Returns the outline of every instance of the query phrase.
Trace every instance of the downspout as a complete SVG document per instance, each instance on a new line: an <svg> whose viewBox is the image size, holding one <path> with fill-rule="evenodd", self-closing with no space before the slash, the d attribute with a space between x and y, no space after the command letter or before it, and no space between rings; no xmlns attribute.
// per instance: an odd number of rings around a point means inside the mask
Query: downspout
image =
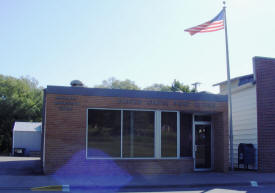
<svg viewBox="0 0 275 193"><path fill-rule="evenodd" d="M44 174L45 156L45 122L46 108L45 110L46 106L45 107L46 103L46 89L43 89L43 100L42 117L42 125L41 146L41 169Z"/></svg>

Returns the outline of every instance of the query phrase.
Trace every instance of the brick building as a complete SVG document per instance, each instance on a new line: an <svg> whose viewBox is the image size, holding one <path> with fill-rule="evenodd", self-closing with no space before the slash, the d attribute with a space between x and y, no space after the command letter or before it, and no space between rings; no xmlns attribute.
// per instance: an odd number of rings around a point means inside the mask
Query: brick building
<svg viewBox="0 0 275 193"><path fill-rule="evenodd" d="M44 99L42 153L43 170L45 174L65 173L70 174L90 174L99 175L123 173L134 174L178 174L186 172L209 170L225 172L228 170L228 126L227 100L226 96L203 93L187 93L125 90L90 88L75 86L70 87L54 86L49 86L45 89Z"/></svg>
<svg viewBox="0 0 275 193"><path fill-rule="evenodd" d="M259 171L266 172L275 172L275 137L275 101L274 97L275 93L275 58L253 57L254 71L254 76L256 83L257 110L257 123L258 129L257 127L258 135L258 167Z"/></svg>

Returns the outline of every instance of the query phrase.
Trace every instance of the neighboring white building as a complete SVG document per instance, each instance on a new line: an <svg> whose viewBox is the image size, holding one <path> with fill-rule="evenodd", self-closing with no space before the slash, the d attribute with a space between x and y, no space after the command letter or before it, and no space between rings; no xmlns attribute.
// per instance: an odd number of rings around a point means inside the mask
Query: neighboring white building
<svg viewBox="0 0 275 193"><path fill-rule="evenodd" d="M249 143L253 144L256 149L256 155L255 160L256 162L254 170L258 168L258 162L257 164L258 159L257 154L258 150L257 137L257 108L256 89L256 85L253 74L242 76L231 79L232 101L232 110L233 130L234 162L234 166L237 167L238 165L238 145L241 143ZM215 84L214 86L220 86L220 94L227 95L227 81L226 81Z"/></svg>
<svg viewBox="0 0 275 193"><path fill-rule="evenodd" d="M12 152L14 155L14 148L25 148L25 156L29 156L30 154L30 152L40 152L41 150L41 122L15 122L13 130L13 147Z"/></svg>

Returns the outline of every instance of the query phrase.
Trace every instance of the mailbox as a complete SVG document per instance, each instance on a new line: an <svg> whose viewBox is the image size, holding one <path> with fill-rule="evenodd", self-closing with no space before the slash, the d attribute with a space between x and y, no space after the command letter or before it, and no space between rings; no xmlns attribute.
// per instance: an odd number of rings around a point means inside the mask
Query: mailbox
<svg viewBox="0 0 275 193"><path fill-rule="evenodd" d="M248 166L251 165L255 166L255 149L253 145L254 144L250 144L240 143L238 147L238 169L242 163L244 169L245 168L248 169Z"/></svg>

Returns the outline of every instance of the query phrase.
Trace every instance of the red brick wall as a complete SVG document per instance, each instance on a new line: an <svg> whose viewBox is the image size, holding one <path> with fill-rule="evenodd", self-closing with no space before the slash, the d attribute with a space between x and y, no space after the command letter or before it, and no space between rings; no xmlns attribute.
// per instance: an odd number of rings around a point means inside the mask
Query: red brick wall
<svg viewBox="0 0 275 193"><path fill-rule="evenodd" d="M46 99L45 134L45 164L44 171L46 174L59 173L72 173L70 174L80 173L84 171L90 174L100 175L105 174L131 173L152 174L162 173L171 174L176 174L193 171L193 158L188 158L168 160L163 159L159 160L154 159L132 160L86 160L86 126L87 122L86 118L87 112L87 108L110 108L147 109L176 110L192 112L201 112L218 113L213 119L217 119L215 129L215 142L219 146L215 147L218 157L215 157L215 161L218 166L214 168L218 171L227 171L227 167L228 163L225 163L228 158L228 144L227 125L222 123L227 121L224 118L224 114L227 110L227 102L207 102L203 101L199 102L189 101L176 101L141 99L133 99L110 97L86 96L65 95L47 94Z"/></svg>
<svg viewBox="0 0 275 193"><path fill-rule="evenodd" d="M213 115L212 116L212 122L214 134L214 169L217 171L223 172L227 172L229 167L229 141L228 122L228 115L227 111L222 113L217 113Z"/></svg>
<svg viewBox="0 0 275 193"><path fill-rule="evenodd" d="M275 59L267 58L255 57L253 60L254 64L256 79L257 104L258 138L258 165L259 171L268 172L275 172L275 97L274 99L275 93Z"/></svg>

